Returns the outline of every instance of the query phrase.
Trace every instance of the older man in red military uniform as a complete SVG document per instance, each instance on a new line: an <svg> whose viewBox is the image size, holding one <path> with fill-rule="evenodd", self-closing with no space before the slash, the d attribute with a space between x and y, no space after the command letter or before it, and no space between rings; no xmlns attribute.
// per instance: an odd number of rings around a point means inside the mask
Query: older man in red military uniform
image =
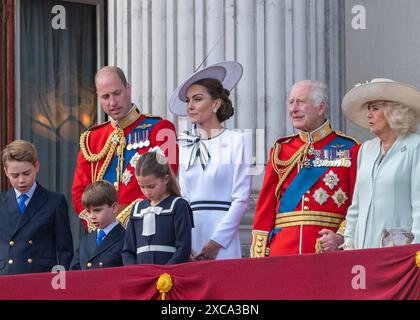
<svg viewBox="0 0 420 320"><path fill-rule="evenodd" d="M327 87L320 82L307 80L294 84L289 97L289 112L294 128L300 130L298 134L281 138L271 148L269 161L267 165L262 188L257 204L252 234L251 257L273 256L309 253L335 250L342 241L342 236L335 233L344 224L347 208L351 203L356 173L359 144L353 139L333 130L326 116L328 109Z"/></svg>
<svg viewBox="0 0 420 320"><path fill-rule="evenodd" d="M169 121L161 118L143 114L131 101L131 86L127 81L121 68L108 66L98 71L95 80L98 97L104 112L110 117L110 121L96 126L83 133L80 138L80 149L72 187L73 203L76 211L85 226L90 232L96 229L89 221L87 213L81 203L81 196L87 185L98 180L106 180L112 183L118 191L120 207L122 210L117 218L123 224L127 223L131 207L137 199L144 197L135 177L135 166L140 156L155 146L159 146L164 151L175 174L177 173L178 148L176 142L176 133L174 125Z"/></svg>

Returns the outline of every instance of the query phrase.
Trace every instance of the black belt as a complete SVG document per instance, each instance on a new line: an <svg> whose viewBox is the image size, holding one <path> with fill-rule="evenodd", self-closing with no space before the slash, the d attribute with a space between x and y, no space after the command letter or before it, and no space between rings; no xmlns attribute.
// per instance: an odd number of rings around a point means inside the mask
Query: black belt
<svg viewBox="0 0 420 320"><path fill-rule="evenodd" d="M193 211L209 210L224 211L228 211L231 205L231 202L217 201L195 201L190 203L190 205Z"/></svg>

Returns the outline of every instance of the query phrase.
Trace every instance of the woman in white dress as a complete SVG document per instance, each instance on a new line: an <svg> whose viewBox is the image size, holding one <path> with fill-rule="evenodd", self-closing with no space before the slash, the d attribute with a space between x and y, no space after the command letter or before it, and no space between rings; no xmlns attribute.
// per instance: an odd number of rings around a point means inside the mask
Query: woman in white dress
<svg viewBox="0 0 420 320"><path fill-rule="evenodd" d="M343 110L347 117L361 127L368 128L377 137L362 144L358 156L358 169L352 204L349 208L346 217L347 223L345 233L344 249L355 249L374 248L415 243L420 243L420 135L416 134L416 126L420 119L420 92L415 88L405 84L386 79L375 79L370 82L357 86L347 93L343 100Z"/></svg>
<svg viewBox="0 0 420 320"><path fill-rule="evenodd" d="M231 90L235 87L242 74L242 66L236 62L222 62L203 69L195 73L182 83L174 92L170 100L170 109L174 114L189 117L193 127L192 132L187 132L179 137L180 154L179 179L182 196L189 201L193 211L195 227L192 231L192 257L196 260L226 259L241 258L241 248L239 232L239 226L248 206L251 189L251 180L249 159L248 155L250 151L243 134L223 127L222 123L231 117L234 111L229 95Z"/></svg>

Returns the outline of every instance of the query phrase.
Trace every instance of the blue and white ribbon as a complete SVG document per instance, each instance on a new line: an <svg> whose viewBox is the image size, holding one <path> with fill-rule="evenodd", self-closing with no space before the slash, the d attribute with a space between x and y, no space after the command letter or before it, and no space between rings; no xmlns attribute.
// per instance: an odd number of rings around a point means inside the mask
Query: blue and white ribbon
<svg viewBox="0 0 420 320"><path fill-rule="evenodd" d="M204 170L206 167L211 156L206 146L202 140L201 142L201 138L197 130L196 124L194 124L192 128L192 132L184 131L184 133L179 136L177 141L179 145L188 147L192 147L190 152L189 157L188 165L186 170L187 172L197 159Z"/></svg>

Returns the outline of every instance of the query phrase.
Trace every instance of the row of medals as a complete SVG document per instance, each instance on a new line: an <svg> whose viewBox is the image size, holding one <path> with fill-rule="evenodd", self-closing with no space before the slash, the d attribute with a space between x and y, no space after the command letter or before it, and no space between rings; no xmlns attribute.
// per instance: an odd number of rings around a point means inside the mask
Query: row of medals
<svg viewBox="0 0 420 320"><path fill-rule="evenodd" d="M316 167L351 167L351 158L349 150L315 150L313 146L311 146L309 152L308 150L308 155L315 157L306 161L302 164L307 168Z"/></svg>
<svg viewBox="0 0 420 320"><path fill-rule="evenodd" d="M144 131L141 133L142 137L141 139L140 136L140 132L136 132L128 135L128 143L126 149L129 151L144 148L146 148L150 146L150 140L148 139L149 133L149 131Z"/></svg>

